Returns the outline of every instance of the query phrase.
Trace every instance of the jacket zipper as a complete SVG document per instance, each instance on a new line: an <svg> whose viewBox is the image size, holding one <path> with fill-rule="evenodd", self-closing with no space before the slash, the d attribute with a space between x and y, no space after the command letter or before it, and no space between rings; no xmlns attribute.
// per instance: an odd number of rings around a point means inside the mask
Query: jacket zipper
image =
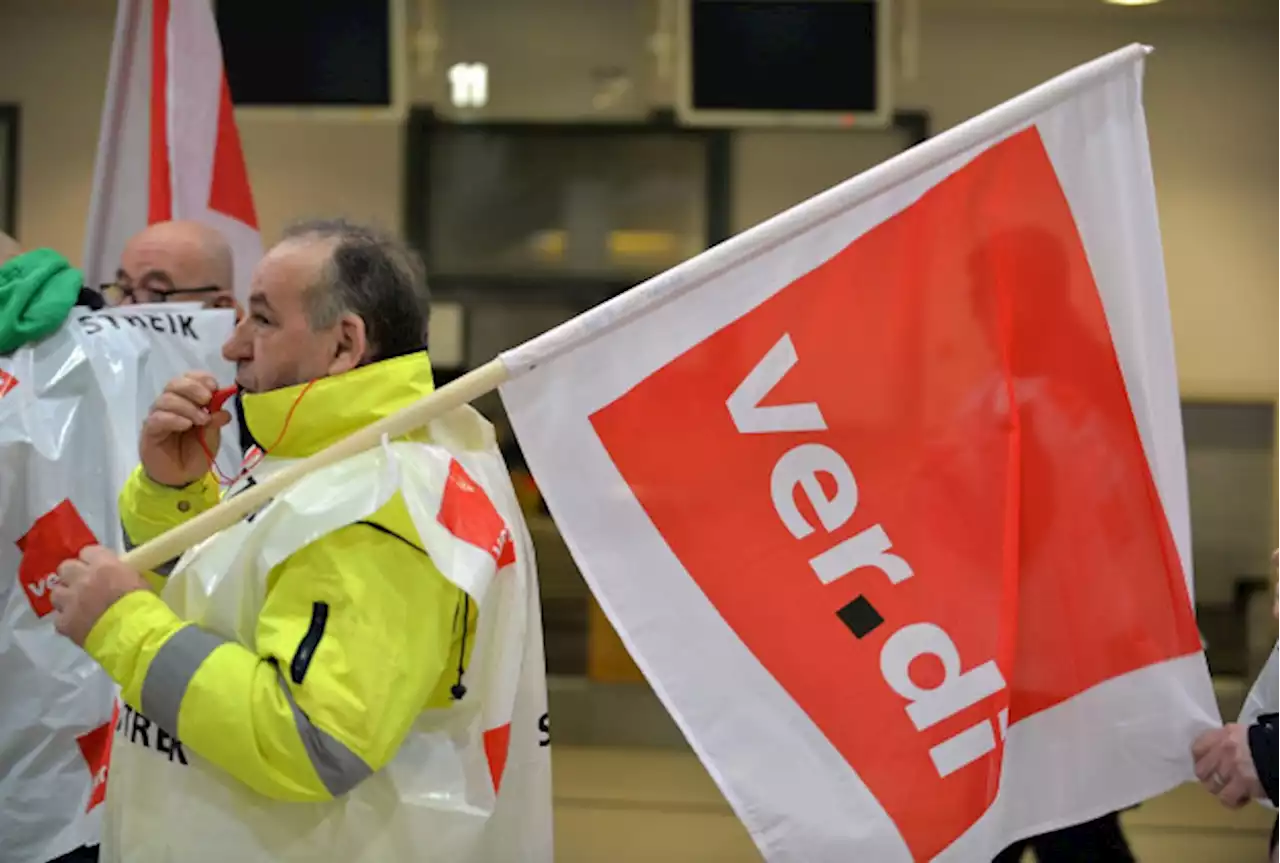
<svg viewBox="0 0 1280 863"><path fill-rule="evenodd" d="M330 607L324 602L313 602L311 621L308 629L300 643L290 665L290 674L292 682L296 685L300 685L303 681L318 645L324 633Z"/></svg>

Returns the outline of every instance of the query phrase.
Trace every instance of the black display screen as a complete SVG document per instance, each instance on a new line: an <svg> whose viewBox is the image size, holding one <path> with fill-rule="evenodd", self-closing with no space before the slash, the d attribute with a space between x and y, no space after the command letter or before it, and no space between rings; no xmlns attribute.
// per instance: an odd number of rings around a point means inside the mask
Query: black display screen
<svg viewBox="0 0 1280 863"><path fill-rule="evenodd" d="M228 82L235 105L386 106L391 104L390 30L389 9L386 0L217 0L215 10Z"/></svg>
<svg viewBox="0 0 1280 863"><path fill-rule="evenodd" d="M691 0L692 108L697 110L846 112L867 113L877 111L877 2L866 0Z"/></svg>

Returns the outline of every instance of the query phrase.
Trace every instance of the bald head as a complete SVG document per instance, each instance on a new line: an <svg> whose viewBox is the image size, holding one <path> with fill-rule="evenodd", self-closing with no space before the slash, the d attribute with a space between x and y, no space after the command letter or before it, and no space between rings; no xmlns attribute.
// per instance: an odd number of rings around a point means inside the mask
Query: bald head
<svg viewBox="0 0 1280 863"><path fill-rule="evenodd" d="M174 289L185 292L195 289L212 289L205 292L180 294L172 299L201 302L207 305L231 305L234 300L234 272L232 251L225 238L212 227L193 221L173 221L158 223L147 227L128 242L123 252L117 277L120 283L140 291L138 301L153 301L146 296L148 290L160 293Z"/></svg>

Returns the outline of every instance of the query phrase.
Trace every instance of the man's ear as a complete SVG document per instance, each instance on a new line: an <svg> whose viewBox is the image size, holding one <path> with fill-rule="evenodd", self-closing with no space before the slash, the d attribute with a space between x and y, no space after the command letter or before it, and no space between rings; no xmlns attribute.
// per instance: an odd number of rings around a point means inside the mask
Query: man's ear
<svg viewBox="0 0 1280 863"><path fill-rule="evenodd" d="M340 374L358 367L366 362L370 347L364 320L356 314L346 313L340 317L335 327L336 342L333 358L330 363L329 370L330 375Z"/></svg>

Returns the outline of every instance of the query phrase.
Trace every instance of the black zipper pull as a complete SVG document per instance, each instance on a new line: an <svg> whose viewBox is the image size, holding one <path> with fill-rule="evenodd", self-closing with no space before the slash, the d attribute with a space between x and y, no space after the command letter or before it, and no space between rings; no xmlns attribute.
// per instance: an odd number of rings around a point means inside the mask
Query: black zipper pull
<svg viewBox="0 0 1280 863"><path fill-rule="evenodd" d="M313 602L311 622L308 629L300 643L290 664L290 676L293 683L298 686L302 683L318 645L323 636L329 612L329 605L324 602Z"/></svg>

